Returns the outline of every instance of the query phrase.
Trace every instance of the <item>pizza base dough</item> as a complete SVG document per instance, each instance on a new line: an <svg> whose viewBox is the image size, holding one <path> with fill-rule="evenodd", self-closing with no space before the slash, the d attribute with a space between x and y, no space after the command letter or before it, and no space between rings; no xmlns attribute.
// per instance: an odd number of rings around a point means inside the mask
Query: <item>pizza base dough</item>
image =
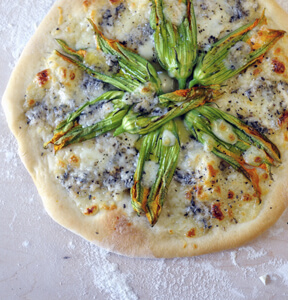
<svg viewBox="0 0 288 300"><path fill-rule="evenodd" d="M214 228L212 234L187 240L178 238L168 237L147 226L139 226L136 221L132 226L128 226L128 219L120 208L94 217L86 217L70 200L67 191L58 184L45 170L46 161L40 157L35 157L33 149L37 146L37 142L30 140L29 133L23 109L23 96L28 85L36 72L40 70L43 55L56 47L53 38L47 38L57 22L59 17L58 6L71 11L71 15L82 7L82 1L73 1L73 8L69 0L61 0L56 2L47 16L39 27L35 35L24 50L17 66L11 77L9 84L3 98L3 105L10 129L18 140L20 157L31 175L43 200L45 208L51 217L58 223L95 244L114 252L133 257L163 257L167 258L199 255L236 247L248 242L260 234L275 223L288 205L287 187L288 179L288 173L285 167L277 174L278 178L265 198L265 202L259 215L252 221L227 228L225 232ZM287 14L274 1L260 0L259 2L266 6L266 17L273 19L279 29L288 31ZM282 154L283 162L282 166L288 163L288 151ZM288 47L288 37L284 36L285 42Z"/></svg>

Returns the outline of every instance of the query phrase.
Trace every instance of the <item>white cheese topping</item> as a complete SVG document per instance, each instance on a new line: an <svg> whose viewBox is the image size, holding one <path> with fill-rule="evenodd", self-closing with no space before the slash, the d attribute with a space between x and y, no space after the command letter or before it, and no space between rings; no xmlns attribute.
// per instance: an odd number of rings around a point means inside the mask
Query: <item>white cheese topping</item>
<svg viewBox="0 0 288 300"><path fill-rule="evenodd" d="M236 134L235 134L231 125L225 121L221 119L220 119L213 121L212 124L211 123L212 131L215 135L217 137L225 142L230 144L234 144L236 143L238 139Z"/></svg>
<svg viewBox="0 0 288 300"><path fill-rule="evenodd" d="M138 53L139 55L147 60L152 61L153 59L154 51L154 41L151 35L151 38L146 38L144 44L140 44L138 48Z"/></svg>
<svg viewBox="0 0 288 300"><path fill-rule="evenodd" d="M175 136L172 132L168 130L164 130L162 137L162 144L167 147L171 147L175 145L176 141L176 137Z"/></svg>
<svg viewBox="0 0 288 300"><path fill-rule="evenodd" d="M266 157L266 156L265 152L261 149L259 149L256 147L255 146L251 146L243 153L243 157L246 163L253 166L259 166Z"/></svg>
<svg viewBox="0 0 288 300"><path fill-rule="evenodd" d="M144 170L143 175L141 182L142 186L148 188L152 187L156 180L156 178L159 168L159 164L153 161L147 161L144 166Z"/></svg>
<svg viewBox="0 0 288 300"><path fill-rule="evenodd" d="M175 91L176 87L175 86L175 80L168 75L167 72L161 71L159 72L158 73L158 77L160 78L162 85L162 89L163 93L167 93Z"/></svg>
<svg viewBox="0 0 288 300"><path fill-rule="evenodd" d="M167 20L171 22L171 23L175 25L180 26L187 11L187 7L184 3L177 1L177 5L175 5L175 0L166 0L164 3L164 7L163 11Z"/></svg>
<svg viewBox="0 0 288 300"><path fill-rule="evenodd" d="M211 152L213 149L216 142L210 135L204 133L202 136L202 138L205 142L204 143L204 150L207 152Z"/></svg>
<svg viewBox="0 0 288 300"><path fill-rule="evenodd" d="M129 10L134 14L137 16L138 16L139 11L146 12L149 17L150 11L149 4L150 0L140 0L142 1L136 0L128 0L127 2Z"/></svg>

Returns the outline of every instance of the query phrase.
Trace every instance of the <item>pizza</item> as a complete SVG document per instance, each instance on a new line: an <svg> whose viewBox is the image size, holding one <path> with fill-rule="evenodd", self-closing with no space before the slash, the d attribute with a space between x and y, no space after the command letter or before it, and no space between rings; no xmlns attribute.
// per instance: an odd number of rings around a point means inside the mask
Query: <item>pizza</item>
<svg viewBox="0 0 288 300"><path fill-rule="evenodd" d="M133 257L181 257L198 255L240 246L254 238L274 224L287 207L288 119L288 70L286 13L272 0L179 0L96 0L58 0L24 51L11 79L3 99L3 104L8 123L18 141L20 156L35 182L47 211L55 221L92 242L111 251Z"/></svg>

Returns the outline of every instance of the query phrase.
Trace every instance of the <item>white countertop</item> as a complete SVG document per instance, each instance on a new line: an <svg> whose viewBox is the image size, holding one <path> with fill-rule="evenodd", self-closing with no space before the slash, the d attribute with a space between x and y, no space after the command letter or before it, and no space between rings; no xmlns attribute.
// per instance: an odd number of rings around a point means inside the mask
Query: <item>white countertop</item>
<svg viewBox="0 0 288 300"><path fill-rule="evenodd" d="M0 179L0 299L149 299L229 299L288 299L288 209L274 227L246 246L239 249L192 258L164 260L132 259L112 254L100 249L56 224L45 212L35 186L17 155L17 145L7 126L2 108L0 106ZM53 0L0 0L0 51L1 55L0 66L0 96L1 98L12 70L23 48L53 3ZM269 274L266 287L260 280L259 276ZM288 10L288 2L282 1Z"/></svg>

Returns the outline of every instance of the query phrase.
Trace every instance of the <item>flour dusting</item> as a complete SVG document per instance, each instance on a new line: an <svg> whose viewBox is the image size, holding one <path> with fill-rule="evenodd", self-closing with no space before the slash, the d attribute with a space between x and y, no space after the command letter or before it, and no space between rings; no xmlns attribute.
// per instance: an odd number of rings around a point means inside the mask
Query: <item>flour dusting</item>
<svg viewBox="0 0 288 300"><path fill-rule="evenodd" d="M22 247L27 248L29 246L30 242L26 240L26 242L25 240L22 244Z"/></svg>
<svg viewBox="0 0 288 300"><path fill-rule="evenodd" d="M244 248L240 248L241 251L242 249L247 252L247 259L254 260L262 257L266 255L267 253L268 252L263 249L259 249L258 251L252 247L248 247L248 246Z"/></svg>
<svg viewBox="0 0 288 300"><path fill-rule="evenodd" d="M84 253L87 267L89 267L95 286L100 289L100 291L108 295L111 300L125 299L130 300L135 300L139 299L127 281L128 279L128 275L121 272L118 265L109 261L110 254L106 251L102 249L98 248L94 245L86 243L86 248Z"/></svg>
<svg viewBox="0 0 288 300"><path fill-rule="evenodd" d="M282 280L282 281L288 288L288 264L287 262L284 264L275 271L275 274L279 275Z"/></svg>

